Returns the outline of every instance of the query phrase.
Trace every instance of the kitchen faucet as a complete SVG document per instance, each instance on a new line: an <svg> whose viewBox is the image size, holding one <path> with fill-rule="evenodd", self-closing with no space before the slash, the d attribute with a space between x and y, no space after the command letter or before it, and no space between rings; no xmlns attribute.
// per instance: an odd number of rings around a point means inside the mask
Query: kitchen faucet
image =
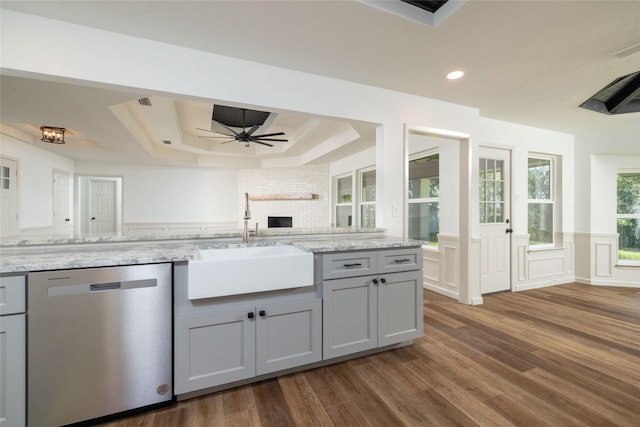
<svg viewBox="0 0 640 427"><path fill-rule="evenodd" d="M244 220L243 241L243 243L249 243L249 239L248 220L251 219L251 214L249 204L249 197L248 193L245 192L245 201Z"/></svg>

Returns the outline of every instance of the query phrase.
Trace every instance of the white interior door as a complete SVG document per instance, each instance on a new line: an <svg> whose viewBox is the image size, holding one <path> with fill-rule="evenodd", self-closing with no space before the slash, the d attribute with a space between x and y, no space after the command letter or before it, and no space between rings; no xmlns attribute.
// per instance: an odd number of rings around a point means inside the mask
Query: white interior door
<svg viewBox="0 0 640 427"><path fill-rule="evenodd" d="M18 200L17 181L18 177L17 170L17 162L0 156L0 236L12 236L18 234Z"/></svg>
<svg viewBox="0 0 640 427"><path fill-rule="evenodd" d="M89 180L89 196L88 227L90 233L95 234L114 233L116 230L116 181L112 179L107 179L93 178Z"/></svg>
<svg viewBox="0 0 640 427"><path fill-rule="evenodd" d="M69 215L69 174L63 171L55 170L53 172L53 222L55 233L66 233L69 229L70 220Z"/></svg>
<svg viewBox="0 0 640 427"><path fill-rule="evenodd" d="M483 294L507 290L511 288L510 250L512 229L510 221L510 151L499 149L480 147L479 184L481 251L481 293Z"/></svg>

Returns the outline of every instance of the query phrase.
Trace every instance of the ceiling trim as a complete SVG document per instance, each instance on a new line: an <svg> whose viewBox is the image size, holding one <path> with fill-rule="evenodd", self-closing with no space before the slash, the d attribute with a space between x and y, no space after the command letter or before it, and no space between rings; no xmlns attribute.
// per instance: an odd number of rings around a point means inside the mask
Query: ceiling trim
<svg viewBox="0 0 640 427"><path fill-rule="evenodd" d="M401 0L357 0L361 3L414 22L434 28L438 27L442 23L464 5L469 0L449 0L434 13L428 11Z"/></svg>

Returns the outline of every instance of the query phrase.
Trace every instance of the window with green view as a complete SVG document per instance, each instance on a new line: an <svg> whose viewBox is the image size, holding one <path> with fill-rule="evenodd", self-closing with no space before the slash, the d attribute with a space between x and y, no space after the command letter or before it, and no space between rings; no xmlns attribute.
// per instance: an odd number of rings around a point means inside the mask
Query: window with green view
<svg viewBox="0 0 640 427"><path fill-rule="evenodd" d="M553 161L549 158L528 158L528 231L530 238L530 245L538 245L553 244L554 240L554 205L553 182Z"/></svg>
<svg viewBox="0 0 640 427"><path fill-rule="evenodd" d="M427 244L437 246L439 229L439 154L424 156L409 161L408 204L408 237L412 239L421 240Z"/></svg>
<svg viewBox="0 0 640 427"><path fill-rule="evenodd" d="M640 263L640 172L635 173L621 173L617 175L617 219L618 245L619 249L617 257L621 260L626 260Z"/></svg>
<svg viewBox="0 0 640 427"><path fill-rule="evenodd" d="M376 200L376 169L371 169L369 170L364 170L360 171L360 192L361 196L360 205L360 226L363 228L375 228Z"/></svg>

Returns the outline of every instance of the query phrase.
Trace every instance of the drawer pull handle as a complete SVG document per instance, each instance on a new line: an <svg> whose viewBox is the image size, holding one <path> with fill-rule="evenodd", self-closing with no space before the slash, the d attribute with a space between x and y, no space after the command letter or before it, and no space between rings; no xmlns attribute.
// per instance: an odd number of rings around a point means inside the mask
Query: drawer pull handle
<svg viewBox="0 0 640 427"><path fill-rule="evenodd" d="M386 279L385 278L381 278L380 280L382 284L386 284Z"/></svg>
<svg viewBox="0 0 640 427"><path fill-rule="evenodd" d="M250 319L254 318L254 312L249 312L247 315L248 318Z"/></svg>
<svg viewBox="0 0 640 427"><path fill-rule="evenodd" d="M409 262L412 260L410 259L407 258L403 259L395 259L394 262L397 263L404 263Z"/></svg>
<svg viewBox="0 0 640 427"><path fill-rule="evenodd" d="M372 280L373 284L377 285L378 283L378 279L374 279Z"/></svg>
<svg viewBox="0 0 640 427"><path fill-rule="evenodd" d="M352 263L350 264L344 264L344 267L348 268L353 267L359 267L363 265L360 263Z"/></svg>
<svg viewBox="0 0 640 427"><path fill-rule="evenodd" d="M266 315L266 311L264 310L260 310L259 313L260 316L263 317Z"/></svg>

